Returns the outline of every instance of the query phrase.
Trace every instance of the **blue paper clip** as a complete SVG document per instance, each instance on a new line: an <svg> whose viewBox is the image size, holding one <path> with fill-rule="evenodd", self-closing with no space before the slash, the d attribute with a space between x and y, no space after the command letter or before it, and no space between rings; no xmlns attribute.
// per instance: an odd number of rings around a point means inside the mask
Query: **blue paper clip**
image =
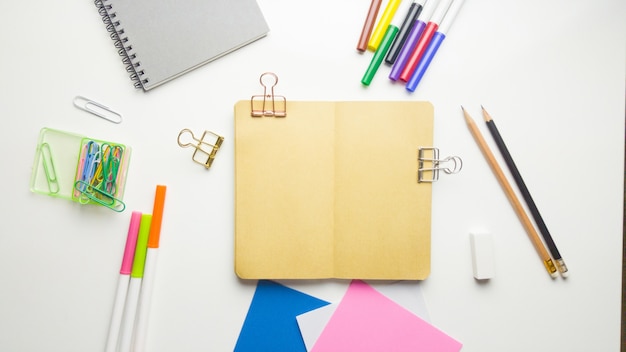
<svg viewBox="0 0 626 352"><path fill-rule="evenodd" d="M86 146L86 154L83 166L82 174L80 180L88 184L91 184L95 174L97 166L100 161L100 147L97 143L93 141L89 141Z"/></svg>

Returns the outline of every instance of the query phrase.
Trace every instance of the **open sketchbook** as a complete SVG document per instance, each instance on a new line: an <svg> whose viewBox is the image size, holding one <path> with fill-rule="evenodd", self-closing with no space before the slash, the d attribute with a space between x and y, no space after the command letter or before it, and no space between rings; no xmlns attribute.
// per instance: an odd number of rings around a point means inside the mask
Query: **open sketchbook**
<svg viewBox="0 0 626 352"><path fill-rule="evenodd" d="M235 271L240 278L260 279L358 278L363 279L425 279L430 272L430 240L432 183L418 181L418 147L433 145L433 106L427 102L286 102L287 117L251 117L251 101L239 101L235 107Z"/></svg>
<svg viewBox="0 0 626 352"><path fill-rule="evenodd" d="M149 90L233 51L266 35L269 30L262 13L255 0L95 0L96 5L127 68L136 87Z"/></svg>

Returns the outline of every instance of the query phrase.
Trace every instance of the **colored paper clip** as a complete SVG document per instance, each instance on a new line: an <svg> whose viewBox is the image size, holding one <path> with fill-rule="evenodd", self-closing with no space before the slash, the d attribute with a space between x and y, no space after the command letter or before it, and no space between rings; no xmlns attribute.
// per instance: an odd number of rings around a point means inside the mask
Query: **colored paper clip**
<svg viewBox="0 0 626 352"><path fill-rule="evenodd" d="M440 171L443 171L447 174L454 174L459 172L462 168L462 159L457 156L446 157L445 159L439 159L439 152L438 148L428 147L420 147L418 150L418 182L434 182L438 180ZM445 163L449 162L453 163L452 168L446 167L441 167L440 163Z"/></svg>
<svg viewBox="0 0 626 352"><path fill-rule="evenodd" d="M77 167L76 175L75 176L75 180L80 180L82 179L83 171L85 164L85 160L87 153L88 148L88 144L84 144L86 145L82 146ZM80 192L78 189L74 189L73 197L76 198L80 197Z"/></svg>
<svg viewBox="0 0 626 352"><path fill-rule="evenodd" d="M50 147L48 143L43 143L40 148L42 163L49 191L51 194L55 194L59 192L60 188L55 167L54 164Z"/></svg>
<svg viewBox="0 0 626 352"><path fill-rule="evenodd" d="M203 165L206 169L210 168L215 158L217 152L221 146L225 138L210 131L205 131L200 139L196 138L191 130L187 129L184 129L179 132L178 139L179 146L184 148L189 147L194 147L194 152L192 156L192 160L197 163ZM183 136L188 133L193 141L185 143L183 140ZM209 143L206 139L209 135L214 138L214 143Z"/></svg>
<svg viewBox="0 0 626 352"><path fill-rule="evenodd" d="M260 82L264 89L263 95L253 95L251 99L251 117L261 117L265 116L272 117L286 117L286 99L284 96L274 95L274 87L278 82L278 78L276 74L267 71L260 76ZM264 83L264 77L272 77L273 81L269 84ZM268 85L270 92L268 95Z"/></svg>
<svg viewBox="0 0 626 352"><path fill-rule="evenodd" d="M110 194L115 194L117 190L116 187L116 181L118 177L119 168L121 163L121 158L123 153L123 149L121 146L113 145L115 146L105 145L103 153L102 172L98 178L100 182L100 187Z"/></svg>
<svg viewBox="0 0 626 352"><path fill-rule="evenodd" d="M74 186L74 198L83 205L92 202L105 206L120 213L125 209L125 204L114 196L117 192L117 184L119 176L119 170L124 150L124 148L118 145L113 145L106 143L101 144L93 140L88 140L82 148L79 164L77 168L77 177Z"/></svg>
<svg viewBox="0 0 626 352"><path fill-rule="evenodd" d="M89 141L84 147L85 156L83 160L82 171L79 176L79 181L82 181L81 187L74 187L80 192L84 192L85 188L84 185L92 185L92 179L93 179L97 169L100 162L100 148L99 144L94 141Z"/></svg>
<svg viewBox="0 0 626 352"><path fill-rule="evenodd" d="M104 119L110 122L118 124L122 122L122 115L101 104L84 97L80 96L76 96L73 101L74 106L82 110L86 111Z"/></svg>
<svg viewBox="0 0 626 352"><path fill-rule="evenodd" d="M79 202L82 204L86 204L90 202L94 202L101 205L105 206L117 212L122 212L125 208L125 203L106 192L95 187L84 181L80 180L76 182L74 188L80 192Z"/></svg>

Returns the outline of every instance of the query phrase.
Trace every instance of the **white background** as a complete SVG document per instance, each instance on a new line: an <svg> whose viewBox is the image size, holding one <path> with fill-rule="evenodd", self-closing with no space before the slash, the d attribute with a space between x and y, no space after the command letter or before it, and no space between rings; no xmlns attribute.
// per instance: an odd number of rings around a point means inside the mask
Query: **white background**
<svg viewBox="0 0 626 352"><path fill-rule="evenodd" d="M467 0L416 93L410 94L385 78L390 70L383 66L369 88L359 84L372 53L358 54L355 48L370 1L318 1L258 0L272 32L265 38L147 93L134 89L92 2L73 0L51 1L2 1L0 32L0 99L2 167L0 176L0 351L103 351L131 210L151 212L156 183L168 186L148 340L149 351L227 351L233 349L257 282L239 280L233 272L233 103L262 92L257 78L268 70L280 76L275 92L293 100L429 100L435 105L435 143L443 153L462 156L465 166L460 174L444 177L433 187L432 272L421 284L433 324L463 343L463 352L516 351L619 351L622 241L626 3L621 0L586 1L580 0ZM133 152L125 198L127 209L123 214L29 192L29 180L38 134L44 126L131 145ZM465 125L460 106L467 108L494 149L480 114L481 103L493 116L571 272L568 280L549 278L519 221ZM190 149L180 149L175 139L182 128L214 131L226 138L210 171L192 162ZM494 234L496 277L486 284L472 279L469 232L484 231ZM337 303L349 282L329 280L285 283L291 287ZM123 113L124 122L118 126L72 107L75 95L86 96Z"/></svg>

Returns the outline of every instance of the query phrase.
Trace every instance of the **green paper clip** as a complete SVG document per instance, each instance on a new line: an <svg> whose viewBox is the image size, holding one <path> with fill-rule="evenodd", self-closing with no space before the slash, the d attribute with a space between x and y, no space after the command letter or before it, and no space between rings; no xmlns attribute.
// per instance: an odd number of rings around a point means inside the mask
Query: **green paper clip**
<svg viewBox="0 0 626 352"><path fill-rule="evenodd" d="M81 193L78 201L82 204L87 204L91 201L109 208L117 212L122 212L125 208L125 204L120 200L116 198L112 195L89 184L80 180L75 182L74 188ZM96 196L100 194L100 197Z"/></svg>
<svg viewBox="0 0 626 352"><path fill-rule="evenodd" d="M59 192L60 188L54 164L50 147L48 143L42 143L40 150L42 161L42 163L48 186L48 188L51 194L55 194Z"/></svg>

